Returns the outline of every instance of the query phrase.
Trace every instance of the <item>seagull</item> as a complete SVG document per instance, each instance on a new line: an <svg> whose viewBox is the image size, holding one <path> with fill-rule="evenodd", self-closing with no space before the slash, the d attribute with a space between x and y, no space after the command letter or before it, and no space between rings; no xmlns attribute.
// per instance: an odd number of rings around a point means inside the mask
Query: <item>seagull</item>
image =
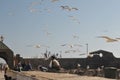
<svg viewBox="0 0 120 80"><path fill-rule="evenodd" d="M3 42L4 38L1 34L0 39L0 41Z"/></svg>
<svg viewBox="0 0 120 80"><path fill-rule="evenodd" d="M120 38L115 38L118 40L120 40Z"/></svg>
<svg viewBox="0 0 120 80"><path fill-rule="evenodd" d="M47 37L48 36L52 34L53 33L47 32L46 33Z"/></svg>
<svg viewBox="0 0 120 80"><path fill-rule="evenodd" d="M83 46L79 44L75 44L72 46L81 47Z"/></svg>
<svg viewBox="0 0 120 80"><path fill-rule="evenodd" d="M40 48L42 46L38 45L33 46L36 48Z"/></svg>
<svg viewBox="0 0 120 80"><path fill-rule="evenodd" d="M49 13L53 12L49 9L47 8L43 9Z"/></svg>
<svg viewBox="0 0 120 80"><path fill-rule="evenodd" d="M82 45L78 44L63 44L60 46L66 46L70 48L77 47L82 47Z"/></svg>
<svg viewBox="0 0 120 80"><path fill-rule="evenodd" d="M87 54L85 53L81 53L83 54L79 54L80 56L85 55Z"/></svg>
<svg viewBox="0 0 120 80"><path fill-rule="evenodd" d="M70 51L65 51L65 53L70 53Z"/></svg>
<svg viewBox="0 0 120 80"><path fill-rule="evenodd" d="M56 2L60 0L58 0L51 0L51 2Z"/></svg>
<svg viewBox="0 0 120 80"><path fill-rule="evenodd" d="M80 10L77 8L71 8L74 10Z"/></svg>
<svg viewBox="0 0 120 80"><path fill-rule="evenodd" d="M31 6L40 5L42 3L40 2L33 2L32 1Z"/></svg>
<svg viewBox="0 0 120 80"><path fill-rule="evenodd" d="M117 42L119 40L112 38L111 38L107 36L98 36L98 38L102 38L106 39L106 42Z"/></svg>
<svg viewBox="0 0 120 80"><path fill-rule="evenodd" d="M42 47L39 45L27 45L27 47L31 47L40 48Z"/></svg>
<svg viewBox="0 0 120 80"><path fill-rule="evenodd" d="M69 17L74 21L78 23L79 25L80 23L79 19L74 16L67 16Z"/></svg>
<svg viewBox="0 0 120 80"><path fill-rule="evenodd" d="M47 36L52 35L51 31L50 33L46 28L44 31L44 32L46 35Z"/></svg>
<svg viewBox="0 0 120 80"><path fill-rule="evenodd" d="M29 9L31 13L42 12L38 9L32 8L29 8Z"/></svg>
<svg viewBox="0 0 120 80"><path fill-rule="evenodd" d="M9 12L8 15L10 16L14 16L16 15L12 12Z"/></svg>
<svg viewBox="0 0 120 80"><path fill-rule="evenodd" d="M73 38L79 39L79 36L75 35L73 35Z"/></svg>
<svg viewBox="0 0 120 80"><path fill-rule="evenodd" d="M78 8L72 7L72 8L68 6L62 6L60 7L64 10L71 11L76 10L80 10Z"/></svg>
<svg viewBox="0 0 120 80"><path fill-rule="evenodd" d="M66 44L62 44L61 46L66 46Z"/></svg>
<svg viewBox="0 0 120 80"><path fill-rule="evenodd" d="M64 52L66 53L77 53L81 51L78 49L76 50L68 50Z"/></svg>
<svg viewBox="0 0 120 80"><path fill-rule="evenodd" d="M62 9L69 9L69 6L61 6Z"/></svg>
<svg viewBox="0 0 120 80"><path fill-rule="evenodd" d="M74 45L70 44L64 44L60 46L67 46L71 48L73 48Z"/></svg>
<svg viewBox="0 0 120 80"><path fill-rule="evenodd" d="M27 45L27 47L32 47L39 48L44 47L49 48L49 46L42 45L36 44L38 45Z"/></svg>
<svg viewBox="0 0 120 80"><path fill-rule="evenodd" d="M31 13L40 12L41 12L39 9L35 8L34 7L38 5L41 5L41 2L40 1L38 2L35 1L31 3L29 7L30 8L28 8Z"/></svg>

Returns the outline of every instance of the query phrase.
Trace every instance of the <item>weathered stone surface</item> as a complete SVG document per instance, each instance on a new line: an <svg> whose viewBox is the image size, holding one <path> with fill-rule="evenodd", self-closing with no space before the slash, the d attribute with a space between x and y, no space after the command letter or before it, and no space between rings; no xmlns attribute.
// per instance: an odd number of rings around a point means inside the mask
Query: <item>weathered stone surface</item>
<svg viewBox="0 0 120 80"><path fill-rule="evenodd" d="M4 77L4 73L2 72L0 72L0 80L5 80Z"/></svg>
<svg viewBox="0 0 120 80"><path fill-rule="evenodd" d="M17 80L114 80L116 79L111 79L100 77L85 76L81 76L73 74L63 73L51 73L47 72L35 71L24 71L20 72L14 72L17 76L16 75Z"/></svg>

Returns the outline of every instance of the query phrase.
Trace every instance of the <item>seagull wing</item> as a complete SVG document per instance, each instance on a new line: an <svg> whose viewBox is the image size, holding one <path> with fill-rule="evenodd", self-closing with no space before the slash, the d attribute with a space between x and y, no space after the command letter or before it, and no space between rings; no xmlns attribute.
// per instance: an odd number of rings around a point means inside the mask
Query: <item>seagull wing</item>
<svg viewBox="0 0 120 80"><path fill-rule="evenodd" d="M66 44L62 44L61 46L66 46Z"/></svg>
<svg viewBox="0 0 120 80"><path fill-rule="evenodd" d="M74 10L78 10L78 8L71 8Z"/></svg>
<svg viewBox="0 0 120 80"><path fill-rule="evenodd" d="M114 39L107 36L100 36L97 38L102 38L106 39L106 42L114 42L119 40L115 39Z"/></svg>

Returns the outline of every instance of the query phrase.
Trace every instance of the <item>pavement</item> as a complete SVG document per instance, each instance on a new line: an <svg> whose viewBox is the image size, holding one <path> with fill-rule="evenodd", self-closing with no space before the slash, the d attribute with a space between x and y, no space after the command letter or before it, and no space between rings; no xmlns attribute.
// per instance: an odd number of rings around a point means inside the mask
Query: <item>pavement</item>
<svg viewBox="0 0 120 80"><path fill-rule="evenodd" d="M4 72L0 72L0 80L5 80L4 77Z"/></svg>
<svg viewBox="0 0 120 80"><path fill-rule="evenodd" d="M20 73L24 74L28 76L32 76L35 77L39 80L117 80L115 79L111 79L100 77L84 76L77 75L73 74L63 73L50 73L46 72L34 71L25 71L27 72L22 72ZM44 79L41 79L42 78Z"/></svg>

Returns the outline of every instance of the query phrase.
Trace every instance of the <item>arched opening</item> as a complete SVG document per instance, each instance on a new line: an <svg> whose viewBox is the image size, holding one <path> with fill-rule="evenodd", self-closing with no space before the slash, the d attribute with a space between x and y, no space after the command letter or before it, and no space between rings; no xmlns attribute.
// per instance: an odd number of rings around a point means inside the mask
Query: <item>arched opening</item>
<svg viewBox="0 0 120 80"><path fill-rule="evenodd" d="M0 65L1 63L6 64L6 61L2 58L0 58Z"/></svg>

